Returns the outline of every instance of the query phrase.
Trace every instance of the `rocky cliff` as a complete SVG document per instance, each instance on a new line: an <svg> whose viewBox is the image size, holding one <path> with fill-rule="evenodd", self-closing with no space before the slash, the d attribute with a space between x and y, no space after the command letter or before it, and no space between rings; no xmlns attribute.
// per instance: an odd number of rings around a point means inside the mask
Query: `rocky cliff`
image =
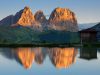
<svg viewBox="0 0 100 75"><path fill-rule="evenodd" d="M17 25L26 26L30 26L34 23L32 22L35 22L34 15L32 13L30 8L26 6L26 7L15 14L14 16L12 15L9 16L0 21L0 25L14 25L12 24Z"/></svg>
<svg viewBox="0 0 100 75"><path fill-rule="evenodd" d="M26 7L15 14L14 16L12 15L9 16L0 21L0 25L5 25L14 26L18 26L29 27L33 27L34 29L37 28L41 27L39 23L35 20L34 16L30 8L26 6Z"/></svg>
<svg viewBox="0 0 100 75"><path fill-rule="evenodd" d="M40 10L36 12L34 16L36 21L42 24L46 22L47 20L43 12L43 11Z"/></svg>
<svg viewBox="0 0 100 75"><path fill-rule="evenodd" d="M15 18L14 16L15 22L14 21L13 26L17 26L16 25L18 26L31 27L35 30L36 29L42 26L40 26L40 25L35 19L34 15L29 7L26 6L25 8L17 13L16 12Z"/></svg>
<svg viewBox="0 0 100 75"><path fill-rule="evenodd" d="M21 25L22 26L32 26L35 21L34 16L32 13L31 9L29 7L25 7L23 10L23 12L22 12L20 17L18 21L17 20L17 24Z"/></svg>
<svg viewBox="0 0 100 75"><path fill-rule="evenodd" d="M59 7L55 9L54 10L51 14L49 20L50 26L49 27L54 29L57 30L71 31L75 32L78 31L77 21L74 13L68 9L66 8L59 8Z"/></svg>

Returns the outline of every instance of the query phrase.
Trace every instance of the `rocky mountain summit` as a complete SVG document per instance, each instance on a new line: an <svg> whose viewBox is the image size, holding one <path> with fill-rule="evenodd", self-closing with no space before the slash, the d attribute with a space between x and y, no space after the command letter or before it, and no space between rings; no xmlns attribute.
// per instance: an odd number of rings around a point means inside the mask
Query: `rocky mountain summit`
<svg viewBox="0 0 100 75"><path fill-rule="evenodd" d="M77 21L74 13L68 9L66 8L61 8L57 7L59 8L55 8L53 12L51 14L49 19L50 27L56 30L60 30L69 31L74 31L72 32L77 31L78 31Z"/></svg>
<svg viewBox="0 0 100 75"><path fill-rule="evenodd" d="M34 15L31 10L27 5L26 7L18 12L14 15L11 15L5 18L0 21L0 25L4 25L17 26L28 27L32 27L34 29L43 30L47 29L52 30L56 30L67 31L76 32L78 31L78 27L76 18L74 13L68 9L66 8L59 8L59 7L54 9L54 10L51 14L48 20L46 18L42 10L37 11Z"/></svg>
<svg viewBox="0 0 100 75"><path fill-rule="evenodd" d="M43 11L40 10L36 12L34 16L36 21L42 24L45 23L46 23L47 20L43 12Z"/></svg>
<svg viewBox="0 0 100 75"><path fill-rule="evenodd" d="M36 20L33 13L32 12L30 8L26 6L25 8L21 10L17 13L16 14L14 18L15 19L16 19L18 20L11 25L14 26L19 26L28 27L32 27L34 30L42 26L40 26L40 25Z"/></svg>
<svg viewBox="0 0 100 75"><path fill-rule="evenodd" d="M25 7L22 11L21 15L17 22L18 25L25 26L32 26L35 21L34 15L32 13L31 9L29 7ZM20 15L20 12L19 13Z"/></svg>

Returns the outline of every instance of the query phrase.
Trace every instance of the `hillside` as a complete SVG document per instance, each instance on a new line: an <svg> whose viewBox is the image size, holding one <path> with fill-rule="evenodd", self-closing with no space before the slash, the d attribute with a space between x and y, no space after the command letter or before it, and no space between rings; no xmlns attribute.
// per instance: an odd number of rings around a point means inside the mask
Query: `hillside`
<svg viewBox="0 0 100 75"><path fill-rule="evenodd" d="M33 45L31 44L36 45L51 45L55 44L53 45L69 44L74 43L78 43L80 42L79 38L79 34L76 32L68 32L62 31L50 30L41 32L39 31L34 31L34 30L27 27L15 27L17 28L6 26L0 26L0 44L3 45L1 44L8 45L12 45L14 44L19 45L17 44L21 45L20 44L24 45L26 44Z"/></svg>

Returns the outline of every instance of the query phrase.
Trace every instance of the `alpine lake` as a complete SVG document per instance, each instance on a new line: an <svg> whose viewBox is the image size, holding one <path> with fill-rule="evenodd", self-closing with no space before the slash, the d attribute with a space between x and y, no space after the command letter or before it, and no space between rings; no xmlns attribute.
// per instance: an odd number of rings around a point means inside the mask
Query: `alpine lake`
<svg viewBox="0 0 100 75"><path fill-rule="evenodd" d="M100 48L98 47L85 47L81 46L83 47L13 47L0 47L0 75L32 75L100 75Z"/></svg>

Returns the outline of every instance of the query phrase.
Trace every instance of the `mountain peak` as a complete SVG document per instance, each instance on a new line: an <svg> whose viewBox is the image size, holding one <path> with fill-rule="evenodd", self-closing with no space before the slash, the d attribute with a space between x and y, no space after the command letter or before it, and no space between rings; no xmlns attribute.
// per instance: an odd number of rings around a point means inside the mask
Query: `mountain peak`
<svg viewBox="0 0 100 75"><path fill-rule="evenodd" d="M34 15L33 15L31 10L27 5L23 10L21 14L20 18L17 23L18 25L25 26L32 26L35 19L34 20Z"/></svg>
<svg viewBox="0 0 100 75"><path fill-rule="evenodd" d="M73 19L75 14L73 12L67 8L62 8L58 7L56 8L55 8L53 12L51 14L50 19L54 19L52 18L56 19L55 18L59 20L61 19L64 20Z"/></svg>
<svg viewBox="0 0 100 75"><path fill-rule="evenodd" d="M30 9L30 7L29 6L25 6L24 9L27 8L25 9Z"/></svg>
<svg viewBox="0 0 100 75"><path fill-rule="evenodd" d="M77 22L75 15L72 11L67 8L62 8L58 7L54 9L50 16L49 21L50 25L54 25L50 27L52 28L53 26L53 29L60 30L71 31L75 32L78 31L78 27Z"/></svg>
<svg viewBox="0 0 100 75"><path fill-rule="evenodd" d="M35 14L34 16L36 20L37 21L41 23L43 23L47 21L47 20L42 10L38 10Z"/></svg>
<svg viewBox="0 0 100 75"><path fill-rule="evenodd" d="M66 11L70 11L68 8L64 8L58 7L54 9L54 11L59 12ZM71 12L72 12L73 11L71 11Z"/></svg>
<svg viewBox="0 0 100 75"><path fill-rule="evenodd" d="M26 6L24 7L24 11L31 11L30 7Z"/></svg>

